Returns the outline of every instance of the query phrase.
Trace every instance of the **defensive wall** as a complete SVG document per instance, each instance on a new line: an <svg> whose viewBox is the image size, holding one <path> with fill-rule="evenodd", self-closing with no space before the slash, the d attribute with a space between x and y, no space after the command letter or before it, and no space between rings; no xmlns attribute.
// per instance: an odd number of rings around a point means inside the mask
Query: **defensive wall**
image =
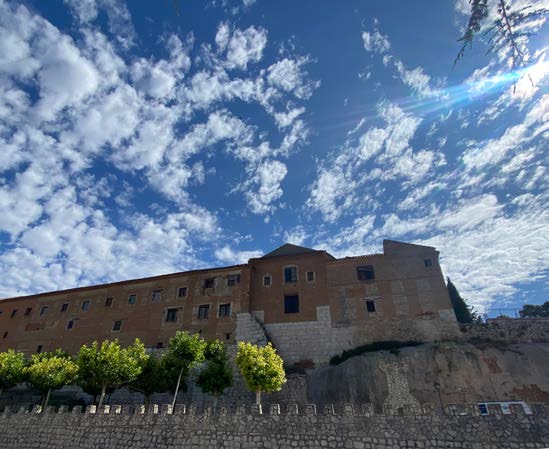
<svg viewBox="0 0 549 449"><path fill-rule="evenodd" d="M475 406L449 406L444 414L434 414L432 405L425 405L419 412L409 409L400 410L401 415L376 415L369 403L357 408L348 404L336 409L330 404L319 411L313 404L300 409L295 405L289 405L282 413L279 404L273 404L262 414L260 406L240 407L229 410L221 408L214 412L208 407L199 411L193 407L177 406L173 411L170 405L143 407L104 406L99 412L94 406L88 406L84 412L80 406L69 412L64 406L57 411L50 407L42 414L38 405L30 412L24 405L15 413L7 407L0 415L0 441L3 449L50 449L73 448L86 449L121 448L134 449L160 447L169 449L234 448L312 448L399 449L417 448L504 449L549 448L549 421L546 406L532 405L533 415L525 415L520 407L512 408L512 415L503 415L497 405L491 409L493 415L478 416Z"/></svg>
<svg viewBox="0 0 549 449"><path fill-rule="evenodd" d="M501 318L489 319L484 323L460 325L462 339L476 339L479 341L485 340L485 341L509 343L534 343L549 342L549 318L515 318L499 317Z"/></svg>

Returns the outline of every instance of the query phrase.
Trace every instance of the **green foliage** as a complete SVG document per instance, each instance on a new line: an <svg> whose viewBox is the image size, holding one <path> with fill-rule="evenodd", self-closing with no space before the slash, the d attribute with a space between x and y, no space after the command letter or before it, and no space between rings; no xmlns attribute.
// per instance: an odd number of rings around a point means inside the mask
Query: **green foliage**
<svg viewBox="0 0 549 449"><path fill-rule="evenodd" d="M224 390L233 384L233 374L226 351L224 343L217 339L208 342L205 355L207 361L206 366L200 373L198 377L197 382L203 392L217 396L223 394Z"/></svg>
<svg viewBox="0 0 549 449"><path fill-rule="evenodd" d="M118 387L135 380L141 372L148 357L145 352L144 346L137 338L134 343L127 348L121 348L117 340L112 342L105 340L100 344L96 341L90 346L85 345L80 348L77 358L77 363L80 370L80 377L85 385L89 388L98 389L105 389L109 387Z"/></svg>
<svg viewBox="0 0 549 449"><path fill-rule="evenodd" d="M286 380L282 359L277 353L270 343L263 347L259 347L250 343L239 342L238 347L238 352L236 358L236 364L242 374L249 389L258 392L262 391L267 392L279 391Z"/></svg>
<svg viewBox="0 0 549 449"><path fill-rule="evenodd" d="M451 302L453 308L458 322L463 324L478 323L482 322L481 318L475 311L473 307L468 305L465 299L461 297L457 289L448 276L447 281L447 286L449 295Z"/></svg>
<svg viewBox="0 0 549 449"><path fill-rule="evenodd" d="M398 355L400 348L418 346L424 344L423 342L413 341L380 341L364 345L345 351L340 355L333 356L330 360L330 365L339 365L349 358L370 352L374 352L384 350L391 352L393 354Z"/></svg>
<svg viewBox="0 0 549 449"><path fill-rule="evenodd" d="M197 334L191 334L186 331L177 331L174 337L170 339L167 352L165 356L167 366L176 368L183 371L184 375L188 374L189 370L201 363L205 361L205 352L208 345L204 339Z"/></svg>
<svg viewBox="0 0 549 449"><path fill-rule="evenodd" d="M169 391L175 382L174 373L166 367L163 358L155 354L151 354L145 363L141 372L134 381L129 384L129 387L144 394L147 402L149 397L156 392L165 392Z"/></svg>
<svg viewBox="0 0 549 449"><path fill-rule="evenodd" d="M2 390L10 388L21 382L25 379L25 357L23 353L17 352L10 348L8 351L0 353L0 394Z"/></svg>
<svg viewBox="0 0 549 449"><path fill-rule="evenodd" d="M72 359L61 354L51 353L42 353L32 355L29 367L27 368L28 380L31 385L41 391L55 390L61 388L62 386L71 384L77 379L78 373L78 366Z"/></svg>
<svg viewBox="0 0 549 449"><path fill-rule="evenodd" d="M520 318L536 318L549 317L549 301L547 301L540 305L533 305L527 304L523 306L519 312Z"/></svg>

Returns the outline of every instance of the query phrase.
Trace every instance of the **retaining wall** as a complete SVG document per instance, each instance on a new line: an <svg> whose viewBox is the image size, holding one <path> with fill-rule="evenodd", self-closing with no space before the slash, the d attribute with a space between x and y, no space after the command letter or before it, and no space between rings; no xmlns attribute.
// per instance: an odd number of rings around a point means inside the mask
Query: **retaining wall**
<svg viewBox="0 0 549 449"><path fill-rule="evenodd" d="M51 408L40 414L38 406L30 412L23 406L14 414L8 408L0 416L0 440L2 449L55 449L76 448L83 449L116 448L139 449L160 447L169 449L234 448L305 448L406 449L410 448L513 449L549 447L549 420L546 407L533 405L534 415L526 415L516 407L511 415L503 415L498 407L492 408L493 416L478 416L475 406L449 406L445 415L433 414L433 406L425 405L420 413L400 416L375 415L370 404L355 408L348 404L334 411L333 406L325 406L319 414L314 405L308 405L300 410L293 404L281 413L279 405L273 404L266 414L258 407L239 407L234 410L220 409L214 414L209 407L199 412L193 407L178 406L173 414L170 406L152 406L146 412L144 406L135 407L107 406L98 412L90 405L84 413L79 406L70 412L63 408L56 412ZM404 409L401 413L411 413L412 409Z"/></svg>

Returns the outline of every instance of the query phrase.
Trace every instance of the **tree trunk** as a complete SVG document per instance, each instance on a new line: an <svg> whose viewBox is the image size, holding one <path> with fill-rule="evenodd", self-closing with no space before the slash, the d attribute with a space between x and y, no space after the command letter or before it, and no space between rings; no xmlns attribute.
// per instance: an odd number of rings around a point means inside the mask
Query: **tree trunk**
<svg viewBox="0 0 549 449"><path fill-rule="evenodd" d="M51 388L49 388L47 393L42 410L42 412L45 412L46 408L47 408L51 392Z"/></svg>
<svg viewBox="0 0 549 449"><path fill-rule="evenodd" d="M182 376L183 372L183 367L180 371L176 387L173 400L172 403L172 411L175 407L176 401L179 389Z"/></svg>
<svg viewBox="0 0 549 449"><path fill-rule="evenodd" d="M261 403L261 389L257 389L256 392L256 405L260 405Z"/></svg>
<svg viewBox="0 0 549 449"><path fill-rule="evenodd" d="M99 410L103 404L104 399L106 391L106 385L103 385L102 388L101 394L98 405L98 412Z"/></svg>

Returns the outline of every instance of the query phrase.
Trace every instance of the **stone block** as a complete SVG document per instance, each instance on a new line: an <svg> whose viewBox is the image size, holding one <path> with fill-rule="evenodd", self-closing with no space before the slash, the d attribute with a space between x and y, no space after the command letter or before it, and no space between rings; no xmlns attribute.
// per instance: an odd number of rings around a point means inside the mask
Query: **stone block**
<svg viewBox="0 0 549 449"><path fill-rule="evenodd" d="M334 405L332 404L326 404L323 409L324 415L335 415Z"/></svg>
<svg viewBox="0 0 549 449"><path fill-rule="evenodd" d="M85 411L86 414L95 414L97 410L97 406L95 405L87 405Z"/></svg>
<svg viewBox="0 0 549 449"><path fill-rule="evenodd" d="M317 413L315 404L306 404L305 407L305 414L308 415L316 415Z"/></svg>
<svg viewBox="0 0 549 449"><path fill-rule="evenodd" d="M363 416L368 417L372 417L374 414L373 404L369 403L365 403L367 404L362 404L362 412Z"/></svg>
<svg viewBox="0 0 549 449"><path fill-rule="evenodd" d="M271 404L270 407L270 415L280 415L281 411L280 410L280 404Z"/></svg>

